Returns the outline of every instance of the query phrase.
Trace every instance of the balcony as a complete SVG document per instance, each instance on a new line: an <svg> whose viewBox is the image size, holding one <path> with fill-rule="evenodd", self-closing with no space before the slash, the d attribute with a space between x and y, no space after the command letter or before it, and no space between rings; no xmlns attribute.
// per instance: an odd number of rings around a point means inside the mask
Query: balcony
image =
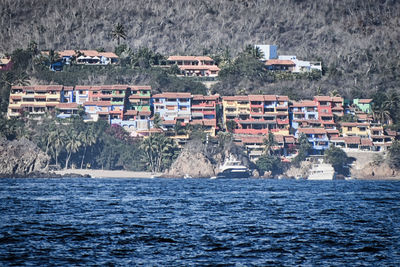
<svg viewBox="0 0 400 267"><path fill-rule="evenodd" d="M278 124L289 124L289 119L278 119L276 120Z"/></svg>

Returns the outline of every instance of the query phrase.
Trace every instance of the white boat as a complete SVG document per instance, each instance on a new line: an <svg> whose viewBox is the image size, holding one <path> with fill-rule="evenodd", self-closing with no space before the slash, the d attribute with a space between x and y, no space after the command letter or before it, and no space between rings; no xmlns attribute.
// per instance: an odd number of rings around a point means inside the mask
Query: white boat
<svg viewBox="0 0 400 267"><path fill-rule="evenodd" d="M236 160L236 158L232 155L231 154L220 168L220 172L217 174L217 178L249 178L250 176L250 172L248 168L246 166L242 165L240 161Z"/></svg>
<svg viewBox="0 0 400 267"><path fill-rule="evenodd" d="M310 168L310 173L307 179L310 180L331 180L335 179L336 175L335 171L331 164L323 163L322 159L319 159L317 163L313 163L311 170Z"/></svg>

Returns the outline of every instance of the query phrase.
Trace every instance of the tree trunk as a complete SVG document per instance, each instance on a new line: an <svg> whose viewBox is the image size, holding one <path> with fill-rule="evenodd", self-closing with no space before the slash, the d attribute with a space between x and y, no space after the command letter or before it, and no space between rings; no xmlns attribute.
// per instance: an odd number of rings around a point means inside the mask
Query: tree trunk
<svg viewBox="0 0 400 267"><path fill-rule="evenodd" d="M85 146L84 153L82 159L80 167L80 169L82 169L84 161L87 148L86 144Z"/></svg>
<svg viewBox="0 0 400 267"><path fill-rule="evenodd" d="M65 166L64 170L65 168L65 171L68 167L69 162L72 152L68 153L68 154Z"/></svg>
<svg viewBox="0 0 400 267"><path fill-rule="evenodd" d="M55 150L56 153L55 154L56 166L58 166L58 150L56 149L55 148L56 152Z"/></svg>

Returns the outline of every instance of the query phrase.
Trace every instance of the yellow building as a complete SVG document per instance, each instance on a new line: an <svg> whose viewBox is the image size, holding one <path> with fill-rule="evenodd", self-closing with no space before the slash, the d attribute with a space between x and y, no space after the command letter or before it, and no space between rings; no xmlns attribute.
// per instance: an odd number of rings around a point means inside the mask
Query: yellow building
<svg viewBox="0 0 400 267"><path fill-rule="evenodd" d="M367 123L345 122L343 123L341 123L341 128L343 137L344 136L353 136L368 137L370 134L370 125L371 124Z"/></svg>
<svg viewBox="0 0 400 267"><path fill-rule="evenodd" d="M55 85L40 85L36 86L12 86L10 94L8 112L8 118L21 116L25 111L31 115L39 115L43 114L47 112L55 111L55 107L61 102L61 93L63 89L63 86Z"/></svg>
<svg viewBox="0 0 400 267"><path fill-rule="evenodd" d="M227 123L230 119L236 122L236 129L234 129L234 133L240 134L257 135L265 135L271 132L275 134L288 135L289 133L289 121L288 104L289 100L287 96L265 95L251 95L247 96L231 96L223 97L222 103L223 105L223 115L224 127L227 128Z"/></svg>

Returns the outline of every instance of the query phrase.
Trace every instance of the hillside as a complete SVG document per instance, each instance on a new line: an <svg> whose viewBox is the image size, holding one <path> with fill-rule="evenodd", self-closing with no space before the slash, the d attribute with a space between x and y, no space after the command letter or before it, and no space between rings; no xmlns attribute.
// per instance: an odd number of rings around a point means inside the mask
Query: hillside
<svg viewBox="0 0 400 267"><path fill-rule="evenodd" d="M322 60L325 66L325 75L321 80L313 81L304 80L267 83L253 78L239 80L233 84L220 84L218 90L224 92L229 88L235 92L242 88L246 88L250 91L279 92L290 94L296 90L299 97L306 96L319 91L325 93L335 90L346 96L365 96L366 92L370 94L380 90L399 90L400 44L400 2L395 0L338 1L328 0L316 1L312 0L272 1L232 0L206 1L178 0L165 2L160 0L148 1L138 0L134 1L78 0L72 2L68 0L53 1L29 0L2 0L0 11L0 52L10 52L19 47L25 48L31 40L37 41L40 49L68 49L72 48L89 49L103 48L113 50L117 42L111 38L110 32L118 21L126 27L127 39L122 41L134 49L144 46L163 54L217 54L228 48L231 55L235 56L248 44L278 44L278 54L295 54L299 59Z"/></svg>

